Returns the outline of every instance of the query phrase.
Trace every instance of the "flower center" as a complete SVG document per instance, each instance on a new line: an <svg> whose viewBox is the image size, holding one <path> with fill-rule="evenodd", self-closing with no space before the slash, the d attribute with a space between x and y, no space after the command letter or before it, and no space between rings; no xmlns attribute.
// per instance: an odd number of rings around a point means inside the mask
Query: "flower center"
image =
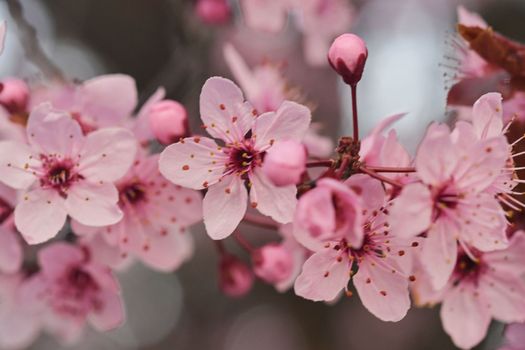
<svg viewBox="0 0 525 350"><path fill-rule="evenodd" d="M478 257L477 261L473 260L469 255L464 252L460 252L458 258L453 274L454 278L454 285L458 285L462 281L466 280L476 282L480 274L484 268L482 261Z"/></svg>
<svg viewBox="0 0 525 350"><path fill-rule="evenodd" d="M0 224L4 222L13 212L14 208L6 201L2 198L0 196Z"/></svg>
<svg viewBox="0 0 525 350"><path fill-rule="evenodd" d="M124 203L126 202L130 204L135 205L140 202L147 200L145 188L143 184L139 182L134 182L125 185L119 189L119 193L121 202Z"/></svg>
<svg viewBox="0 0 525 350"><path fill-rule="evenodd" d="M74 163L69 159L58 159L55 157L42 155L41 158L43 163L44 175L40 179L41 187L46 188L52 188L58 191L61 196L66 197L66 192L73 183L84 178L79 174L74 171Z"/></svg>
<svg viewBox="0 0 525 350"><path fill-rule="evenodd" d="M229 159L226 165L226 170L227 174L234 173L241 175L244 175L248 173L258 166L262 165L262 157L261 153L254 148L252 141L246 140L242 144L234 146L229 149Z"/></svg>

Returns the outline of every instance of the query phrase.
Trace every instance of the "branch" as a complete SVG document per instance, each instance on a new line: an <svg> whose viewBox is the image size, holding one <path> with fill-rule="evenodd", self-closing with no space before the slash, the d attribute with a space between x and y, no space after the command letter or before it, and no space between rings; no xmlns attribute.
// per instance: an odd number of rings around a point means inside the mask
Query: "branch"
<svg viewBox="0 0 525 350"><path fill-rule="evenodd" d="M20 32L21 40L20 40L24 50L26 58L36 65L44 75L51 79L62 81L66 80L63 73L50 59L45 53L39 43L35 28L28 22L24 16L23 9L19 0L7 0L7 4L9 11L17 26Z"/></svg>
<svg viewBox="0 0 525 350"><path fill-rule="evenodd" d="M359 171L379 180L383 182L399 188L404 187L401 183L379 174L369 169L364 167L359 167Z"/></svg>
<svg viewBox="0 0 525 350"><path fill-rule="evenodd" d="M409 173L416 172L416 169L412 167L398 167L400 168L392 167L380 167L366 166L366 169L376 172L393 173Z"/></svg>

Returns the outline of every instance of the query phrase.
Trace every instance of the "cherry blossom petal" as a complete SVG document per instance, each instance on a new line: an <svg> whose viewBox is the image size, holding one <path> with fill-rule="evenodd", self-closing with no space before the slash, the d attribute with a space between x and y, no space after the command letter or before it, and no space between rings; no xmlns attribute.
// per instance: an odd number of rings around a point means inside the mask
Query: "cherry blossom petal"
<svg viewBox="0 0 525 350"><path fill-rule="evenodd" d="M60 197L58 193L53 190L48 190L36 189L23 195L23 198L17 206L14 213L16 227L29 244L39 244L52 238L63 228L67 215L64 204L64 199Z"/></svg>
<svg viewBox="0 0 525 350"><path fill-rule="evenodd" d="M260 83L256 79L256 78L242 57L232 44L226 43L223 49L224 57L235 79L250 100L255 96L259 95L260 89Z"/></svg>
<svg viewBox="0 0 525 350"><path fill-rule="evenodd" d="M203 86L200 97L200 108L201 118L209 134L214 137L229 143L236 141L241 141L252 126L256 116L252 113L253 109L249 103L245 102L242 91L231 81L227 79L219 77L212 77L207 80Z"/></svg>
<svg viewBox="0 0 525 350"><path fill-rule="evenodd" d="M522 295L525 295L525 282L519 277L497 273L488 272L480 280L480 289L488 301L487 307L490 307L490 311L493 317L498 320L505 323L518 322L525 322L525 300Z"/></svg>
<svg viewBox="0 0 525 350"><path fill-rule="evenodd" d="M488 93L478 99L473 106L472 114L473 118L472 123L480 139L481 139L499 136L502 134L503 126L503 117L502 96L498 93Z"/></svg>
<svg viewBox="0 0 525 350"><path fill-rule="evenodd" d="M311 111L306 107L297 103L289 101L284 101L276 112L271 112L265 113L257 118L253 130L253 137L256 140L255 147L259 149L265 148L271 146L275 141L288 139L300 142L308 130L311 120Z"/></svg>
<svg viewBox="0 0 525 350"><path fill-rule="evenodd" d="M476 297L475 292L472 288L468 287L457 287L451 290L445 299L441 308L441 319L445 330L451 337L455 345L463 349L470 349L479 343L485 336L489 326L491 318L489 311L485 304L487 302L480 296Z"/></svg>
<svg viewBox="0 0 525 350"><path fill-rule="evenodd" d="M152 238L148 242L147 249L141 249L138 254L142 261L154 268L161 271L170 272L176 270L179 266L190 258L193 254L194 247L192 237L186 232L181 232L178 230L173 230L164 235Z"/></svg>
<svg viewBox="0 0 525 350"><path fill-rule="evenodd" d="M84 138L80 125L70 117L67 113L53 109L50 103L45 103L36 107L30 114L27 125L27 133L28 141L32 148L39 153L50 155L57 154L63 156L72 156L76 154L83 142Z"/></svg>
<svg viewBox="0 0 525 350"><path fill-rule="evenodd" d="M38 262L46 278L57 279L64 275L70 267L82 263L86 258L85 253L77 246L63 242L56 242L46 246L38 252Z"/></svg>
<svg viewBox="0 0 525 350"><path fill-rule="evenodd" d="M381 208L385 204L386 196L385 191L381 182L367 175L363 174L356 174L347 179L344 183L358 195L362 198L362 207L366 210L368 215L374 210Z"/></svg>
<svg viewBox="0 0 525 350"><path fill-rule="evenodd" d="M134 161L137 150L137 142L132 133L128 130L121 128L105 128L90 133L86 138L84 146L79 155L79 171L88 181L95 182L106 181L111 182L115 181L124 176Z"/></svg>
<svg viewBox="0 0 525 350"><path fill-rule="evenodd" d="M230 235L238 225L244 216L247 206L248 193L244 185L244 181L239 177L235 175L230 175L224 177L221 181L209 188L203 200L203 214L205 227L208 234L211 238L216 240L223 239Z"/></svg>
<svg viewBox="0 0 525 350"><path fill-rule="evenodd" d="M461 239L466 241L470 245L481 251L492 251L506 248L508 246L507 233L506 235L507 223L504 211L499 203L492 195L484 193L470 199L467 197L464 201L470 205L463 204L459 204L456 211L461 213Z"/></svg>
<svg viewBox="0 0 525 350"><path fill-rule="evenodd" d="M393 204L390 209L389 216L393 219L389 220L392 235L403 238L410 238L418 235L427 230L431 223L431 217L433 208L433 204L430 191L425 185L418 183L414 183L404 187L400 195L394 199Z"/></svg>
<svg viewBox="0 0 525 350"><path fill-rule="evenodd" d="M198 190L211 186L218 182L225 170L225 164L228 160L228 156L224 154L221 148L211 139L204 137L184 138L182 141L168 146L161 154L159 160L159 170L164 177L173 183L181 186Z"/></svg>
<svg viewBox="0 0 525 350"><path fill-rule="evenodd" d="M371 165L381 165L379 164L372 164L371 161L377 159L385 139L382 133L393 124L403 117L406 114L402 113L403 114L398 114L385 118L378 123L374 128L370 134L364 138L361 142L361 147L359 153L360 157L366 164Z"/></svg>
<svg viewBox="0 0 525 350"><path fill-rule="evenodd" d="M110 292L103 292L100 297L101 307L92 311L89 315L89 320L96 330L104 332L117 328L125 321L125 313L123 304L120 296Z"/></svg>
<svg viewBox="0 0 525 350"><path fill-rule="evenodd" d="M251 206L257 208L257 210L263 214L271 217L276 221L280 223L288 223L292 221L297 201L296 197L297 189L295 185L279 187L275 186L260 169L256 169L250 176L250 180L252 184L250 191L250 198Z"/></svg>
<svg viewBox="0 0 525 350"><path fill-rule="evenodd" d="M525 254L522 253L525 252L525 232L521 231L516 231L510 241L509 247L504 250L495 251L488 254L484 254L483 258L492 269L497 273L504 275L522 276L525 272Z"/></svg>
<svg viewBox="0 0 525 350"><path fill-rule="evenodd" d="M89 118L93 119L98 126L115 126L125 118L131 115L137 104L138 99L135 81L132 77L121 74L114 74L110 75L104 75L85 81L78 90L79 106L81 113L87 114Z"/></svg>
<svg viewBox="0 0 525 350"><path fill-rule="evenodd" d="M422 265L426 272L430 277L434 289L438 290L445 286L454 268L457 258L456 228L451 224L446 222L446 219L439 219L430 228L427 234L427 238L423 242L420 258Z"/></svg>
<svg viewBox="0 0 525 350"><path fill-rule="evenodd" d="M294 288L296 295L303 297L303 298L315 301L333 301L347 285L350 278L350 269L348 260L344 258L338 261L338 252L329 248L313 254L304 264L301 274L297 278L295 282Z"/></svg>
<svg viewBox="0 0 525 350"><path fill-rule="evenodd" d="M507 326L505 332L505 338L508 344L509 345L516 348L518 348L513 350L518 350L524 343L525 345L525 326L523 323L513 324Z"/></svg>
<svg viewBox="0 0 525 350"><path fill-rule="evenodd" d="M4 227L0 227L0 270L4 273L13 273L17 272L22 264L23 260L23 253L21 243L18 238L16 233L13 231Z"/></svg>
<svg viewBox="0 0 525 350"><path fill-rule="evenodd" d="M353 278L354 285L364 306L373 314L381 320L396 322L404 318L410 306L410 301L408 287L408 278L400 273L398 269L389 268L385 261L380 261L381 265L374 263L376 265L370 265L374 262L369 261L365 258L359 265L359 270Z"/></svg>
<svg viewBox="0 0 525 350"><path fill-rule="evenodd" d="M430 125L424 138L419 147L416 157L416 163L417 173L424 182L431 185L439 185L449 180L459 160L456 147L452 143L449 129L446 125L434 123Z"/></svg>
<svg viewBox="0 0 525 350"><path fill-rule="evenodd" d="M164 99L165 95L165 88L159 87L155 92L143 105L138 113L136 118L131 120L134 121L132 129L138 141L142 143L151 140L156 139L150 127L149 114L152 106L158 102Z"/></svg>
<svg viewBox="0 0 525 350"><path fill-rule="evenodd" d="M26 189L37 180L36 176L31 173L31 168L38 165L40 163L33 158L32 153L28 146L24 144L11 141L0 142L0 181L13 188L18 189Z"/></svg>
<svg viewBox="0 0 525 350"><path fill-rule="evenodd" d="M104 226L114 224L121 220L123 214L117 205L118 199L118 192L114 185L109 183L98 184L94 184L86 182L81 182L70 188L65 204L66 209L70 216L82 224L90 226Z"/></svg>
<svg viewBox="0 0 525 350"><path fill-rule="evenodd" d="M241 2L244 18L248 27L258 30L273 32L277 32L283 28L286 21L286 10L288 1L286 0L273 1L263 0L242 0Z"/></svg>

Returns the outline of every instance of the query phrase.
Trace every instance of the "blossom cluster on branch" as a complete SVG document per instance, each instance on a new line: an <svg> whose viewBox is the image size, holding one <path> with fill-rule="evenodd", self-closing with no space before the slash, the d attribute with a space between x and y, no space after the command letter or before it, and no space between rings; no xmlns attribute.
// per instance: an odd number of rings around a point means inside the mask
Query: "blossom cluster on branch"
<svg viewBox="0 0 525 350"><path fill-rule="evenodd" d="M525 206L520 199L519 159L525 152L517 151L525 137L509 138L519 113L525 113L522 103L525 60L524 47L493 32L479 16L459 8L461 38L456 38L458 70L449 97L449 105L457 110L460 118L451 124L431 123L413 155L400 143L392 126L403 114L386 117L367 135L360 138L356 90L369 54L364 40L353 34L342 34L322 54L352 91L353 135L341 137L336 145L318 133L319 125L312 122L312 111L299 90L290 88L278 66L267 64L251 68L231 44L224 45L224 57L239 85L224 77L211 77L203 84L199 102L202 129L191 132L185 107L166 97L161 87L137 110L137 90L133 78L119 74L101 76L82 82L53 81L31 87L18 78L5 78L0 85L0 346L19 349L28 345L44 330L68 345L79 340L87 323L104 332L123 324L125 317L120 288L114 273L138 259L156 271L176 271L195 252L189 226L202 221L218 252L218 284L223 293L236 298L250 292L255 277L283 292L293 288L296 295L314 301L333 302L342 296L356 295L371 314L384 321L401 321L411 307L440 305L443 327L458 347L468 350L483 341L492 319L505 323L525 322L525 233L516 227L514 217ZM280 1L265 9L275 22L260 21L258 1L244 1L248 23L280 29L287 10L303 11L305 34L316 25L308 15L310 1ZM461 93L473 79L487 79L494 74L507 83L466 102ZM281 239L255 247L239 226L240 222L276 231ZM521 325L513 325L507 331L508 349L519 349ZM249 254L250 263L226 249L223 239L233 239ZM317 33L307 39L318 50L334 33ZM209 0L197 9L208 16L219 1ZM346 8L338 15L349 16L352 10ZM217 18L228 12L222 7ZM6 24L0 27L2 39Z"/></svg>

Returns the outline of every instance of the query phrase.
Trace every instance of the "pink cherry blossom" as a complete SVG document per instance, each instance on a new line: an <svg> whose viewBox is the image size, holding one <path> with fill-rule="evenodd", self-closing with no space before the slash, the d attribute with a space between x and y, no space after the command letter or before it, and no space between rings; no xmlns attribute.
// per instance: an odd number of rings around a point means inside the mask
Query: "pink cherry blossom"
<svg viewBox="0 0 525 350"><path fill-rule="evenodd" d="M408 286L413 277L409 275L412 257L410 249L419 245L417 241L409 243L391 235L389 231L389 226L385 213L386 195L380 182L363 175L355 175L345 183L353 192L361 194L362 206L356 208L362 224L360 228L361 244L352 244L348 239L351 235L318 236L319 242L323 243L305 263L301 275L295 280L295 294L311 300L318 301L333 301L343 289L348 292L347 285L351 278L364 306L377 317L385 321L398 321L405 316L410 306Z"/></svg>
<svg viewBox="0 0 525 350"><path fill-rule="evenodd" d="M498 350L521 350L525 349L525 323L515 323L507 326L505 333L505 346Z"/></svg>
<svg viewBox="0 0 525 350"><path fill-rule="evenodd" d="M86 138L82 133L80 126L65 113L52 109L49 104L43 104L34 110L29 117L27 129L28 145L11 141L0 142L0 168L1 180L11 188L26 190L15 210L15 224L28 243L33 244L43 242L55 236L63 226L68 215L85 225L102 226L117 223L122 217L122 213L117 204L119 194L112 182L122 177L132 164L137 146L133 135L125 129L115 128L101 129L91 133Z"/></svg>
<svg viewBox="0 0 525 350"><path fill-rule="evenodd" d="M287 278L282 279L276 283L274 285L277 291L282 292L288 291L294 284L297 277L300 273L305 261L312 253L302 245L298 243L293 234L293 224L289 224L281 225L278 231L282 238L280 246L288 251L292 258L292 266Z"/></svg>
<svg viewBox="0 0 525 350"><path fill-rule="evenodd" d="M9 113L14 114L24 114L27 110L29 99L29 88L26 83L22 80L15 78L4 78L0 83L0 103Z"/></svg>
<svg viewBox="0 0 525 350"><path fill-rule="evenodd" d="M263 246L259 248L252 253L252 258L255 274L267 283L274 284L281 282L288 279L292 273L293 267L293 258L292 253L288 248L280 244L272 243Z"/></svg>
<svg viewBox="0 0 525 350"><path fill-rule="evenodd" d="M525 232L519 231L514 234L507 249L483 253L472 248L468 254L461 248L452 273L445 287L434 295L434 302L442 301L441 318L445 331L449 334L456 345L463 349L470 349L482 341L486 334L492 318L505 323L525 321L525 301L522 297L525 292L525 281L521 278L525 272L523 254L525 247ZM425 289L416 289L416 293L427 299L432 299L423 293Z"/></svg>
<svg viewBox="0 0 525 350"><path fill-rule="evenodd" d="M343 78L344 82L350 85L356 85L361 79L365 65L368 56L368 52L366 44L359 36L350 33L346 33L337 37L333 42L328 52L328 60L333 69Z"/></svg>
<svg viewBox="0 0 525 350"><path fill-rule="evenodd" d="M37 311L33 308L32 300L27 299L25 291L28 287L25 278L21 272L14 274L0 274L0 347L3 349L24 349L28 347L35 341L39 334L41 326Z"/></svg>
<svg viewBox="0 0 525 350"><path fill-rule="evenodd" d="M482 251L506 248L507 242L505 213L495 197L486 191L501 173L507 159L507 144L505 138L501 136L480 140L469 139L462 129L457 129L452 134L446 125L432 124L418 149L416 160L417 174L422 182L411 183L403 188L400 195L396 198L390 211L392 217L391 224L392 231L396 236L409 238L426 232L427 237L424 241L421 255L423 267L431 276L434 288L439 289L445 284L453 270L457 255L457 240L461 245L468 244Z"/></svg>
<svg viewBox="0 0 525 350"><path fill-rule="evenodd" d="M104 127L117 126L122 126L132 114L137 104L137 90L135 81L132 77L121 74L112 74L97 77L87 80L80 84L76 85L54 85L50 87L42 87L33 93L31 103L34 108L44 102L51 102L55 108L68 112L80 125L85 134Z"/></svg>
<svg viewBox="0 0 525 350"><path fill-rule="evenodd" d="M116 185L119 191L119 206L124 215L123 219L114 225L103 227L87 227L76 222L72 225L75 233L88 236L93 235L100 235L110 247L115 247L116 256L111 263L105 259L111 266L118 266L129 256L136 257L153 268L164 271L173 271L182 263L191 257L193 250L193 241L186 228L202 219L202 198L199 192L171 184L158 172L158 155L147 156L140 155L124 178L118 181ZM97 248L102 246L97 243Z"/></svg>
<svg viewBox="0 0 525 350"><path fill-rule="evenodd" d="M264 153L276 142L285 138L300 141L309 126L311 116L308 108L286 100L276 112L269 112L258 116L248 102L244 102L243 93L234 83L224 78L215 77L209 79L203 86L200 99L200 107L201 117L207 132L211 135L223 141L224 145L220 146L210 138L197 136L183 139L178 143L168 146L161 154L159 164L161 173L174 184L195 189L207 189L203 204L204 223L209 236L215 239L222 239L230 235L238 225L247 209L248 193L245 184L249 187L250 204L260 212L281 223L291 222L296 203L296 187L292 185L281 187L274 186L262 171L261 167Z"/></svg>
<svg viewBox="0 0 525 350"><path fill-rule="evenodd" d="M22 265L24 256L21 242L18 234L15 229L13 213L17 202L17 195L16 191L0 183L0 273L12 274L17 273Z"/></svg>
<svg viewBox="0 0 525 350"><path fill-rule="evenodd" d="M178 102L170 100L163 100L152 105L149 114L150 127L157 139L164 144L169 144L177 141L188 133L188 121L186 109Z"/></svg>
<svg viewBox="0 0 525 350"><path fill-rule="evenodd" d="M227 0L198 0L196 6L196 13L201 20L205 23L212 24L222 24L227 22L230 18L231 12L230 7Z"/></svg>
<svg viewBox="0 0 525 350"><path fill-rule="evenodd" d="M249 266L233 255L226 254L222 256L219 265L219 287L224 294L231 297L240 297L246 295L252 288L254 280L254 276L252 271Z"/></svg>
<svg viewBox="0 0 525 350"><path fill-rule="evenodd" d="M285 186L299 183L302 175L306 170L306 151L304 146L300 143L289 140L284 140L275 143L273 147L268 150L262 168L265 175L269 178L271 182L277 186Z"/></svg>
<svg viewBox="0 0 525 350"><path fill-rule="evenodd" d="M272 32L276 32L282 29L286 22L287 12L291 7L293 3L293 0L243 0L240 2L246 24L250 27L259 30Z"/></svg>
<svg viewBox="0 0 525 350"><path fill-rule="evenodd" d="M47 331L54 335L63 343L70 344L77 342L82 333L87 320L96 329L100 331L108 331L121 325L125 317L118 281L113 276L110 269L91 260L89 252L77 246L61 242L57 242L43 248L38 254L38 260L41 270L28 281L28 294L34 296L40 309L40 320Z"/></svg>

